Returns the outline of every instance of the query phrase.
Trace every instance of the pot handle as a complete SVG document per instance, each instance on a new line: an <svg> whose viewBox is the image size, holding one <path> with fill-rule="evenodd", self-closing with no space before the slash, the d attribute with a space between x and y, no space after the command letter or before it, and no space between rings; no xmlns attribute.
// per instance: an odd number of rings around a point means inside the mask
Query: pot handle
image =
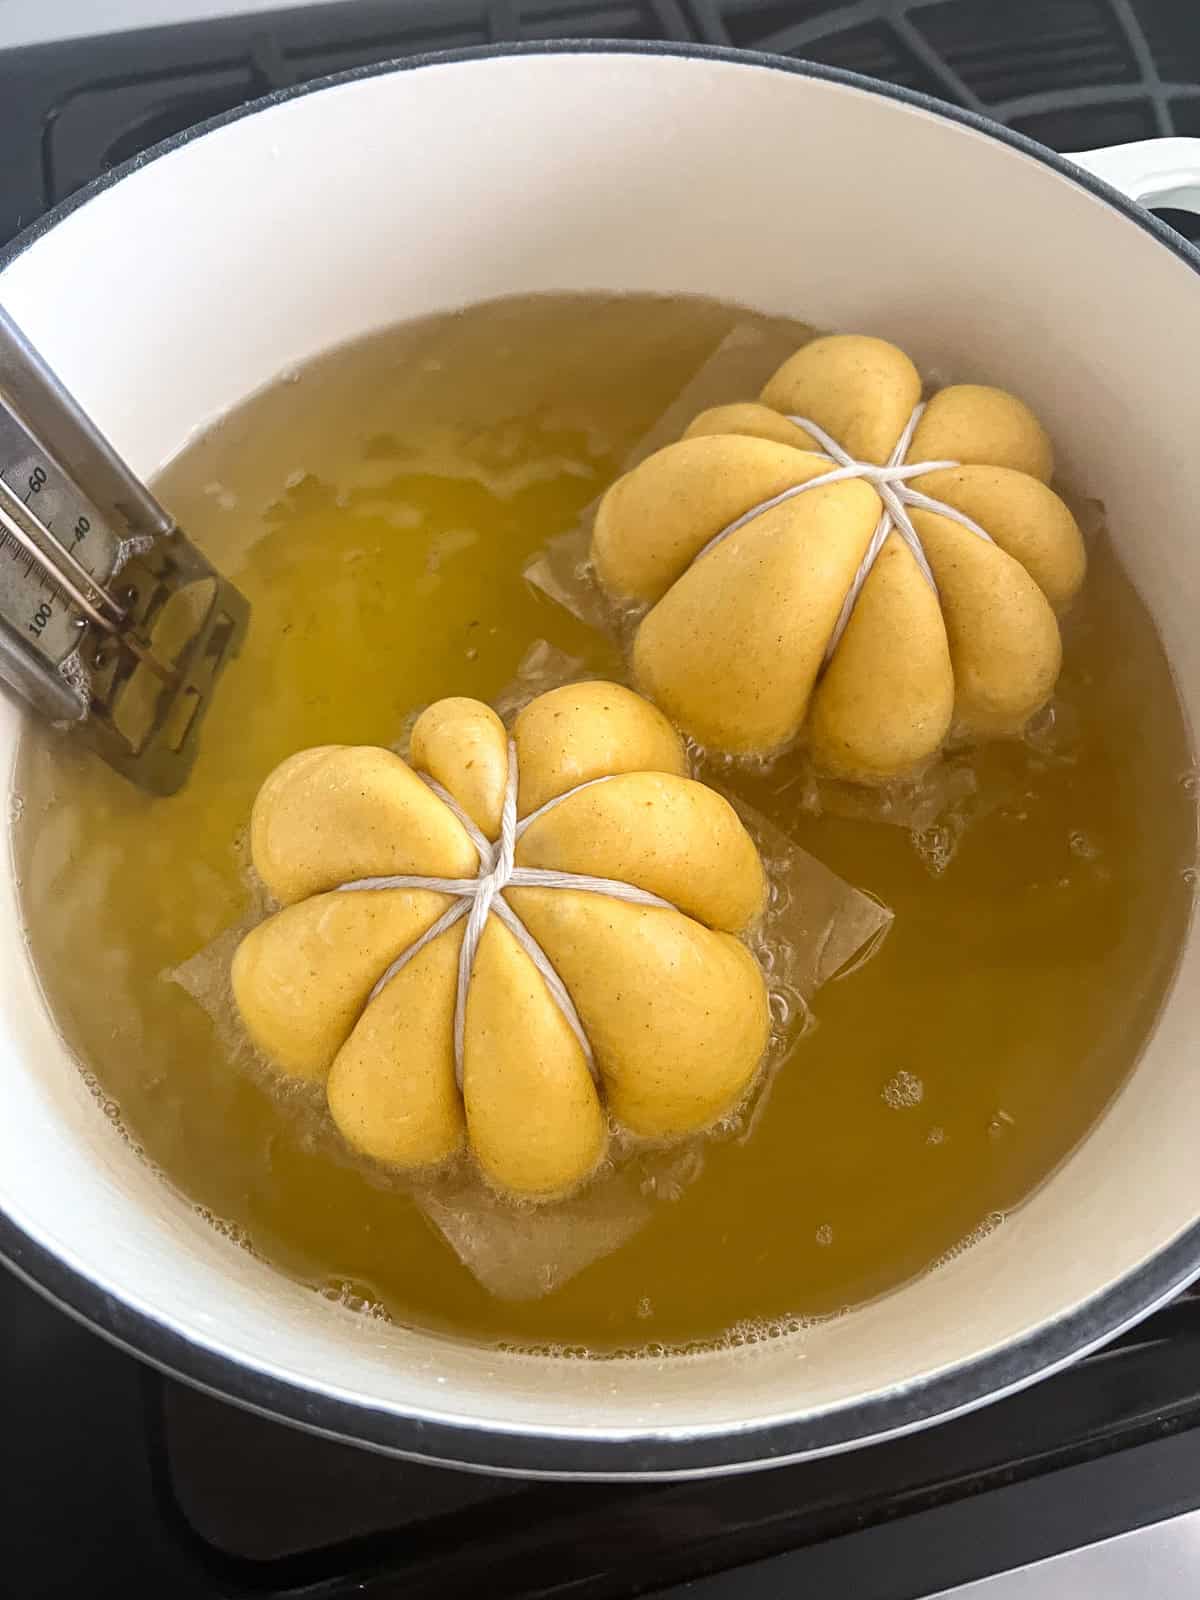
<svg viewBox="0 0 1200 1600"><path fill-rule="evenodd" d="M1134 201L1146 206L1170 207L1200 214L1200 138L1169 137L1132 143L1071 155L1069 159L1092 175L1111 185Z"/></svg>

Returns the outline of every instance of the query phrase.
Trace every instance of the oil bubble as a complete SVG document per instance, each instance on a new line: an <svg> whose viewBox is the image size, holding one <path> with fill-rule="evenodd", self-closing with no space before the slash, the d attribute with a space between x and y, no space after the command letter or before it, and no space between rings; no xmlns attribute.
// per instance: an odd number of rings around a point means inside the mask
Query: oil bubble
<svg viewBox="0 0 1200 1600"><path fill-rule="evenodd" d="M924 1085L921 1079L914 1074L902 1069L894 1075L883 1088L881 1096L887 1106L892 1109L910 1108L920 1104L924 1097Z"/></svg>

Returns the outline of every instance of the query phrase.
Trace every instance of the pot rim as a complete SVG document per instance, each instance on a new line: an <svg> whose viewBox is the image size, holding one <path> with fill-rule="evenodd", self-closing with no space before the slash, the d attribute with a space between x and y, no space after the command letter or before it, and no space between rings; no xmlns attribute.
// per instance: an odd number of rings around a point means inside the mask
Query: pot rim
<svg viewBox="0 0 1200 1600"><path fill-rule="evenodd" d="M388 1454L505 1476L639 1480L729 1474L849 1450L950 1419L1028 1386L1082 1357L1144 1319L1200 1275L1200 1219L1136 1268L1080 1305L1003 1347L884 1393L757 1425L681 1433L523 1428L405 1413L286 1379L200 1341L110 1293L42 1245L0 1210L0 1260L59 1308L127 1352L219 1399L332 1438ZM180 132L104 174L50 210L0 251L0 278L15 260L72 212L143 166L220 127L321 89L388 74L524 56L625 55L695 58L826 81L900 102L1009 145L1072 181L1133 222L1200 274L1200 251L1143 207L1049 148L976 112L859 74L792 58L699 43L570 39L501 43L372 63L275 91Z"/></svg>

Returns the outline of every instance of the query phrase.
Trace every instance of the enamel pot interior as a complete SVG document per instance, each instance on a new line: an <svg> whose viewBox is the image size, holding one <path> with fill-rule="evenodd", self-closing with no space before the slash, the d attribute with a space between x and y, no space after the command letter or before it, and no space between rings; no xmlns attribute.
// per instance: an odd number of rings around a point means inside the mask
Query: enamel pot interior
<svg viewBox="0 0 1200 1600"><path fill-rule="evenodd" d="M1159 622L1192 718L1200 707L1200 545L1191 532L1200 498L1200 287L1196 259L1115 198L1029 147L914 99L797 66L707 52L567 47L402 65L281 98L180 142L100 188L13 254L0 276L1 299L140 473L152 474L201 426L298 361L378 326L493 296L542 290L694 292L897 340L923 366L1014 387L1032 402L1057 440L1065 473L1105 500L1124 561ZM1037 1195L980 1245L888 1298L800 1336L705 1356L611 1363L524 1357L440 1340L352 1314L293 1284L219 1235L116 1137L55 1033L23 945L9 861L0 881L0 1202L3 1248L31 1278L121 1341L222 1394L373 1446L501 1470L625 1474L725 1470L848 1445L949 1414L1054 1367L1152 1307L1200 1265L1200 1173L1193 1142L1200 1111L1200 947L1193 938L1150 1046L1104 1119ZM0 759L11 769L22 717L0 704Z"/></svg>

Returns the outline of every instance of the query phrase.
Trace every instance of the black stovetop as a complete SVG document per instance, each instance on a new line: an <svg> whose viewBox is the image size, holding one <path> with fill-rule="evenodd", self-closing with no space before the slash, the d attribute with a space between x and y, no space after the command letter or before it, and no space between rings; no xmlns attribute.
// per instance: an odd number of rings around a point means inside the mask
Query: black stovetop
<svg viewBox="0 0 1200 1600"><path fill-rule="evenodd" d="M493 1600L558 1596L598 1600L686 1588L690 1600L794 1594L821 1600L906 1600L1200 1505L1200 1295L1185 1296L1121 1342L1024 1394L912 1438L750 1477L642 1487L528 1484L397 1463L304 1435L224 1405L138 1365L0 1272L0 1597L284 1595L438 1598L486 1591ZM360 0L0 53L0 241L101 172L178 130L274 88L368 61L519 36L695 39L800 55L913 86L985 112L1065 151L1175 132L1200 134L1200 9L1193 0L689 0Z"/></svg>
<svg viewBox="0 0 1200 1600"><path fill-rule="evenodd" d="M96 175L169 135L269 91L343 69L429 50L461 48L504 39L587 37L702 41L800 56L906 85L985 113L1061 150L1071 151L1169 134L1200 134L1200 15L1194 0L846 0L840 5L829 0L360 0L27 48L0 54L0 113L4 142L0 171L0 239L8 237Z"/></svg>
<svg viewBox="0 0 1200 1600"><path fill-rule="evenodd" d="M848 1454L734 1478L645 1486L524 1483L396 1462L297 1432L207 1397L139 1365L0 1272L0 1324L5 1331L0 1397L5 1466L0 1489L0 1593L15 1600L150 1595L156 1600L281 1596L326 1600L440 1600L484 1593L492 1600L610 1600L637 1595L723 1600L789 1595L806 1600L907 1600L1200 1506L1200 1296L1186 1296L1119 1343L1034 1388L934 1430Z"/></svg>

